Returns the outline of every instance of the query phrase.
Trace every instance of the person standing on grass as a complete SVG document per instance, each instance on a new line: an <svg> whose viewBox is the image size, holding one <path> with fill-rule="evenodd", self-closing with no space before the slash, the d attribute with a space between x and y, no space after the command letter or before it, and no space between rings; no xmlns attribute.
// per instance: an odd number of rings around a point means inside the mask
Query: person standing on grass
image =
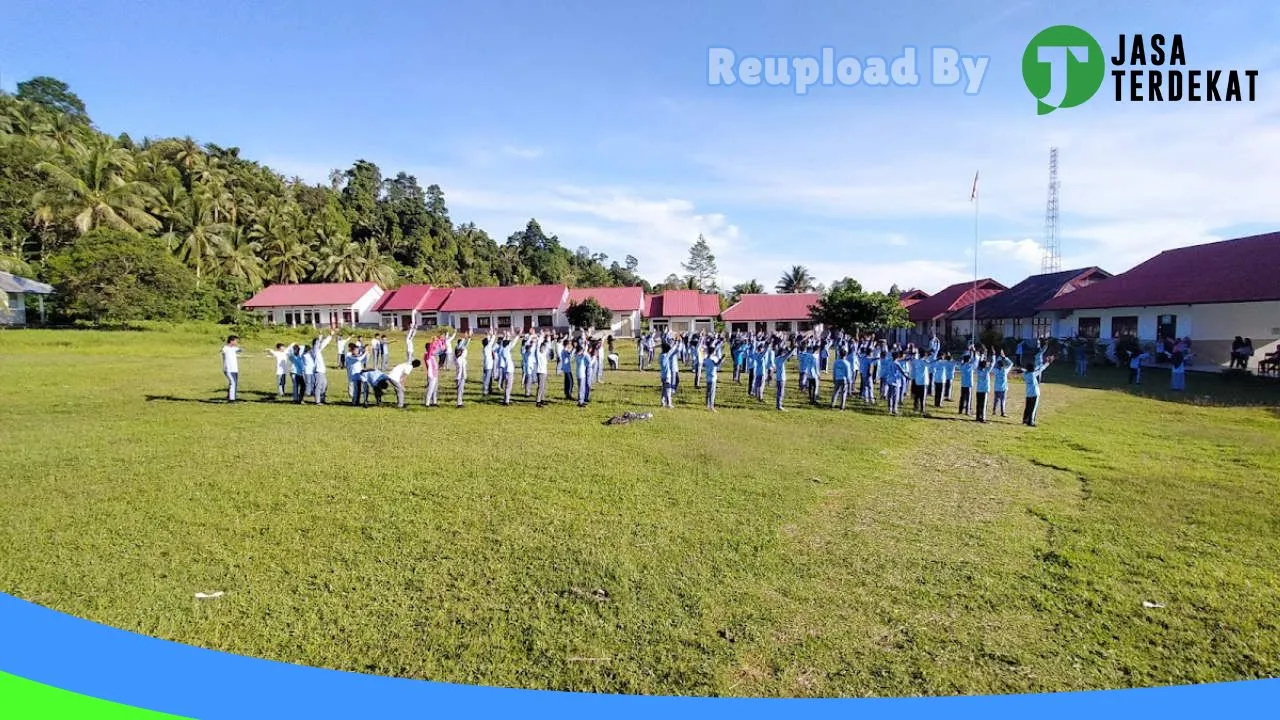
<svg viewBox="0 0 1280 720"><path fill-rule="evenodd" d="M928 370L932 383L932 389L934 408L940 408L944 399L945 389L946 361L944 356L936 355L932 355L928 362Z"/></svg>
<svg viewBox="0 0 1280 720"><path fill-rule="evenodd" d="M309 344L300 347L298 351L302 360L303 384L304 390L300 399L299 403L305 402L307 398L311 397L314 392L314 388L316 369L316 357L313 351L314 344Z"/></svg>
<svg viewBox="0 0 1280 720"><path fill-rule="evenodd" d="M776 390L775 406L777 411L785 411L783 405L786 382L786 364L797 350L791 345L782 345L780 340L779 345L774 351L773 361Z"/></svg>
<svg viewBox="0 0 1280 720"><path fill-rule="evenodd" d="M359 405L361 401L362 389L362 374L364 370L365 355L355 342L350 342L347 349L346 360L346 370L348 378L349 394L353 405Z"/></svg>
<svg viewBox="0 0 1280 720"><path fill-rule="evenodd" d="M984 358L979 360L975 372L976 408L975 420L979 422L987 423L987 397L990 390L992 375L992 369L988 360Z"/></svg>
<svg viewBox="0 0 1280 720"><path fill-rule="evenodd" d="M467 377L467 353L469 342L469 337L465 336L458 339L453 350L453 357L455 369L456 397L456 407L461 408L464 404L464 390Z"/></svg>
<svg viewBox="0 0 1280 720"><path fill-rule="evenodd" d="M274 358L275 362L277 395L280 398L284 397L286 389L286 377L289 371L290 361L288 352L284 343L277 343L274 350L266 350L267 354Z"/></svg>
<svg viewBox="0 0 1280 720"><path fill-rule="evenodd" d="M548 375L549 368L553 361L555 350L554 340L547 334L539 338L534 350L532 368L536 378L536 407L540 408L545 406Z"/></svg>
<svg viewBox="0 0 1280 720"><path fill-rule="evenodd" d="M237 401L239 367L239 356L243 349L239 345L239 338L235 335L230 335L221 350L222 364L223 371L228 381L228 392L227 397L228 401L233 403Z"/></svg>
<svg viewBox="0 0 1280 720"><path fill-rule="evenodd" d="M328 335L319 336L314 339L311 347L315 370L311 385L316 405L325 404L327 397L327 371L323 356L323 351L332 340L336 331L332 329Z"/></svg>
<svg viewBox="0 0 1280 720"><path fill-rule="evenodd" d="M419 365L424 367L425 387L423 407L438 407L438 390L440 366L439 355L439 349L443 342L443 337L437 337L429 344ZM408 376L408 370L403 375Z"/></svg>
<svg viewBox="0 0 1280 720"><path fill-rule="evenodd" d="M993 365L993 376L994 412L998 412L1001 418L1007 417L1006 405L1009 377L1013 367L1012 361L1001 350Z"/></svg>
<svg viewBox="0 0 1280 720"><path fill-rule="evenodd" d="M677 365L675 361L675 355L669 343L664 341L661 347L661 354L658 360L661 385L661 407L666 408L674 408L674 377L677 371Z"/></svg>
<svg viewBox="0 0 1280 720"><path fill-rule="evenodd" d="M1180 392L1185 390L1186 366L1186 357L1182 351L1175 351L1172 357L1171 380L1171 391Z"/></svg>
<svg viewBox="0 0 1280 720"><path fill-rule="evenodd" d="M887 402L889 415L898 416L903 395L901 389L904 383L909 382L908 371L904 368L905 360L901 351L886 355L890 361L887 365L882 363L879 377L885 389L885 397Z"/></svg>
<svg viewBox="0 0 1280 720"><path fill-rule="evenodd" d="M921 356L920 351L915 351L909 363L911 378L911 390L913 402L913 411L918 413L922 416L926 416L926 398L930 385L930 378L929 374L930 360Z"/></svg>
<svg viewBox="0 0 1280 720"><path fill-rule="evenodd" d="M1038 364L1028 364L1022 375L1026 386L1026 402L1024 408L1024 414L1023 423L1030 427L1036 427L1036 423L1040 394L1040 386L1043 372L1055 359L1051 356Z"/></svg>
<svg viewBox="0 0 1280 720"><path fill-rule="evenodd" d="M1088 366L1087 345L1083 342L1079 342L1074 345L1075 363L1076 375L1080 377L1086 377Z"/></svg>
<svg viewBox="0 0 1280 720"><path fill-rule="evenodd" d="M960 375L960 396L958 410L959 414L967 415L971 414L971 407L975 369L975 363L973 355L965 354L957 367Z"/></svg>
<svg viewBox="0 0 1280 720"><path fill-rule="evenodd" d="M1137 385L1141 385L1141 379L1142 365L1150 356L1144 351L1132 355L1129 366L1130 370L1129 377L1130 384Z"/></svg>
<svg viewBox="0 0 1280 720"><path fill-rule="evenodd" d="M562 341L559 353L559 369L563 377L564 391L564 400L574 400L574 354L572 349L570 340L566 338Z"/></svg>
<svg viewBox="0 0 1280 720"><path fill-rule="evenodd" d="M831 408L835 408L838 403L841 411L845 410L849 391L850 379L853 371L852 364L848 358L848 351L842 348L838 351L836 360L833 369L833 397L831 403Z"/></svg>
<svg viewBox="0 0 1280 720"><path fill-rule="evenodd" d="M592 375L592 356L594 352L594 348L589 347L585 341L580 340L574 354L574 372L578 390L578 407L583 408L589 404Z"/></svg>
<svg viewBox="0 0 1280 720"><path fill-rule="evenodd" d="M723 359L723 340L707 338L706 345L705 358L703 362L703 373L706 385L706 401L708 410L715 413L716 390L718 375Z"/></svg>
<svg viewBox="0 0 1280 720"><path fill-rule="evenodd" d="M512 339L504 336L497 344L496 357L497 372L503 397L502 406L511 406L511 397L515 376L515 362L511 345Z"/></svg>
<svg viewBox="0 0 1280 720"><path fill-rule="evenodd" d="M305 366L301 349L299 345L295 343L289 347L288 359L291 371L292 389L292 400L294 404L301 404L304 396L305 384Z"/></svg>
<svg viewBox="0 0 1280 720"><path fill-rule="evenodd" d="M406 353L406 361L410 361L414 359L415 341L417 333L417 326L413 325L407 332L405 337Z"/></svg>
<svg viewBox="0 0 1280 720"><path fill-rule="evenodd" d="M874 372L878 364L875 350L869 346L860 351L855 351L853 357L858 363L857 367L859 375L860 397L865 404L876 405L874 381ZM852 383L852 370L848 381ZM850 360L843 355L843 359ZM852 369L852 361L849 365Z"/></svg>

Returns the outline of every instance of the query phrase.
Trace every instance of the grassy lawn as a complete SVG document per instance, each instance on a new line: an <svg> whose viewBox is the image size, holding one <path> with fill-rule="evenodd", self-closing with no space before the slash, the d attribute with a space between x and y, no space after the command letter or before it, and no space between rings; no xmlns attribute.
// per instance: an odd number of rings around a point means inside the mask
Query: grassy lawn
<svg viewBox="0 0 1280 720"><path fill-rule="evenodd" d="M534 688L680 695L831 696L1006 693L1218 681L1280 675L1280 386L1191 375L1184 399L1164 393L1168 374L1148 373L1141 393L1123 387L1124 372L1099 370L1077 383L1066 366L1049 370L1039 428L1021 427L1021 382L1012 383L1011 418L984 426L954 419L954 403L936 419L894 418L855 406L845 413L805 408L793 389L789 414L759 406L724 377L719 414L707 413L685 374L677 410L659 410L655 372L638 373L630 345L622 347L623 372L609 373L587 411L567 403L505 407L478 399L478 367L473 368L468 408L421 408L421 376L413 376L413 409L297 406L273 400L273 361L262 352L277 336L248 339L240 377L245 404L220 405L219 330L191 328L162 332L0 331L0 591L127 630L226 651L324 667L416 678ZM636 409L656 412L653 420L619 427L601 425L609 415ZM217 600L195 600L195 592L225 591Z"/></svg>

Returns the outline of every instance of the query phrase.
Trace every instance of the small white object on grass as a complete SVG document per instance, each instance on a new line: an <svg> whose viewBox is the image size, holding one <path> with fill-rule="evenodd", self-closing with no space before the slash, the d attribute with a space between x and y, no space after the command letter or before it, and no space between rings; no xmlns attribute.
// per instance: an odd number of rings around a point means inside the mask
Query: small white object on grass
<svg viewBox="0 0 1280 720"><path fill-rule="evenodd" d="M1143 607L1149 609L1160 609L1165 607L1165 605L1160 603L1156 603L1147 601L1142 602Z"/></svg>
<svg viewBox="0 0 1280 720"><path fill-rule="evenodd" d="M212 593L195 592L195 599L215 599L220 597L224 595L224 591L217 591Z"/></svg>

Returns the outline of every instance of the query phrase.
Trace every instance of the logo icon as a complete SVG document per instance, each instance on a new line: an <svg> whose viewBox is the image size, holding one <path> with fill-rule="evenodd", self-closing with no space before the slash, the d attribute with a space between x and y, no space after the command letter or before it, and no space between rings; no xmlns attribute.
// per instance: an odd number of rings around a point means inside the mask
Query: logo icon
<svg viewBox="0 0 1280 720"><path fill-rule="evenodd" d="M1039 33L1030 41L1023 55L1022 70L1025 84L1037 101L1037 111L1041 116L1054 110L1079 106L1094 96L1101 86L1106 72L1106 59L1100 45L1089 33L1075 26L1059 25L1047 28Z"/></svg>

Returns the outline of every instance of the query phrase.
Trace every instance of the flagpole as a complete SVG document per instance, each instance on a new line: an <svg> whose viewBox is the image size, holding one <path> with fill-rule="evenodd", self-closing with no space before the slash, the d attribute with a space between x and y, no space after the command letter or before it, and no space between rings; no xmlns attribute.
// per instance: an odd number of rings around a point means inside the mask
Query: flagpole
<svg viewBox="0 0 1280 720"><path fill-rule="evenodd" d="M976 313L977 299L979 240L979 212L978 171L975 175L973 194L974 210L974 277L972 301L972 312L971 343L976 347L978 338Z"/></svg>

